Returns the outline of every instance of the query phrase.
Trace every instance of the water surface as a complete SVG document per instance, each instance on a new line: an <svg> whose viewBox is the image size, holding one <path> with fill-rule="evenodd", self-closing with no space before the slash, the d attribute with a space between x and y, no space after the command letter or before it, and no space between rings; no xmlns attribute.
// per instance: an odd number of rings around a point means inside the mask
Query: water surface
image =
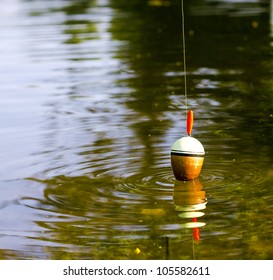
<svg viewBox="0 0 273 280"><path fill-rule="evenodd" d="M193 135L201 141L206 151L205 163L199 179L192 182L176 182L170 164L170 148L173 142L185 134L185 106L181 35L181 22L179 1L122 1L99 0L87 1L3 0L0 22L0 89L1 97L0 125L1 163L0 174L0 257L4 259L273 259L272 189L273 183L272 154L273 130L272 30L268 4L264 1L193 1L185 6L186 20L188 107L194 110L195 116Z"/></svg>

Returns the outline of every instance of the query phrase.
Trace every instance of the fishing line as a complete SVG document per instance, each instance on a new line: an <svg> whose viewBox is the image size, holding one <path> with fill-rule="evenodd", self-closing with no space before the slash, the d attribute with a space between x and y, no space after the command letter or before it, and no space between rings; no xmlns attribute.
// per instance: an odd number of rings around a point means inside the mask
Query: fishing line
<svg viewBox="0 0 273 280"><path fill-rule="evenodd" d="M192 237L192 246L193 260L197 259L195 257L195 242L193 236Z"/></svg>
<svg viewBox="0 0 273 280"><path fill-rule="evenodd" d="M187 117L188 106L187 101L187 87L186 64L186 51L185 34L185 23L184 6L184 2L185 1L181 0L181 10L182 34L182 40L183 56L184 80L184 91L185 101L186 115L186 119Z"/></svg>

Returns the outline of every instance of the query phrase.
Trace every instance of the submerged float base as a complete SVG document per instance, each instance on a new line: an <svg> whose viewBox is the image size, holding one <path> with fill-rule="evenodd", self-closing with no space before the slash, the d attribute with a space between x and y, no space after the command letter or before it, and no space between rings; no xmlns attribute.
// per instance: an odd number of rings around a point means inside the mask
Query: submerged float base
<svg viewBox="0 0 273 280"><path fill-rule="evenodd" d="M176 179L182 181L186 181L196 179L199 175L201 171L203 164L204 161L204 157L194 156L185 156L173 154L171 156L171 163L174 175Z"/></svg>

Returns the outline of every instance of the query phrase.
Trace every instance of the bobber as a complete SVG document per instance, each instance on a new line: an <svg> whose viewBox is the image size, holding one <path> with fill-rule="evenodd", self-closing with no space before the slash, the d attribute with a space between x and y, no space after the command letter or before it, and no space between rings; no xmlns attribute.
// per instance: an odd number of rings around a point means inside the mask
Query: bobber
<svg viewBox="0 0 273 280"><path fill-rule="evenodd" d="M188 136L181 138L174 142L171 149L171 163L174 175L176 179L182 181L186 181L196 179L199 175L201 171L203 165L205 152L203 146L200 141L193 137L191 135L193 124L193 111L189 109L187 119L187 132Z"/></svg>

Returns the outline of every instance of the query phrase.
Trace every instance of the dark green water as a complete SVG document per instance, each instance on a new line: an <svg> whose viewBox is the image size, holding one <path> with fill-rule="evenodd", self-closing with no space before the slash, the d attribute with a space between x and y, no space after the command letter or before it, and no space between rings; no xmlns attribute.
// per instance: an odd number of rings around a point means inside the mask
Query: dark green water
<svg viewBox="0 0 273 280"><path fill-rule="evenodd" d="M3 0L1 4L0 31L0 105L0 152L2 163L0 169L0 259L247 259L273 259L273 253L273 78L273 51L270 7L267 1L189 1L185 2L186 22L188 104L195 114L193 136L201 141L206 151L205 163L199 179L191 183L175 183L170 164L170 149L173 142L185 134L184 74L182 60L180 1L103 0L89 1ZM196 224L192 224L191 212L199 216ZM200 225L199 229L192 229L192 225Z"/></svg>

